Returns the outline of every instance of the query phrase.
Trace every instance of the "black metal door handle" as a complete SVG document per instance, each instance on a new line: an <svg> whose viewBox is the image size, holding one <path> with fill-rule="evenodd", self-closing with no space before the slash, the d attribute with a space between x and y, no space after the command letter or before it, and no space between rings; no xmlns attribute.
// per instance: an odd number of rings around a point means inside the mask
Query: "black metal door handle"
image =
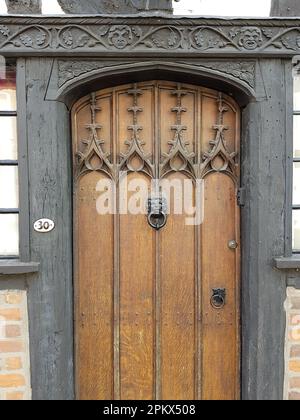
<svg viewBox="0 0 300 420"><path fill-rule="evenodd" d="M221 309L225 306L226 302L226 289L223 289L219 288L217 289L213 289L213 293L211 299L211 304L214 309Z"/></svg>
<svg viewBox="0 0 300 420"><path fill-rule="evenodd" d="M160 230L161 229L166 225L167 221L167 204L166 200L162 197L157 197L155 198L149 198L148 201L148 222L150 226L156 230Z"/></svg>

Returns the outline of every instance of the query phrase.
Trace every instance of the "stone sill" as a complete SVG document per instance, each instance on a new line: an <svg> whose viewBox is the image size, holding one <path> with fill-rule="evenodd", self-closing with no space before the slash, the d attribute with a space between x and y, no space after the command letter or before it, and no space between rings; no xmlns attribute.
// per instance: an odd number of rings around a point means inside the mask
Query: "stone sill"
<svg viewBox="0 0 300 420"><path fill-rule="evenodd" d="M276 268L280 270L300 270L300 254L296 254L290 257L282 257L276 258L274 259L275 267Z"/></svg>
<svg viewBox="0 0 300 420"><path fill-rule="evenodd" d="M39 267L40 265L39 263L31 262L22 262L18 260L0 260L0 276L3 275L11 275L26 274L35 273L39 271Z"/></svg>

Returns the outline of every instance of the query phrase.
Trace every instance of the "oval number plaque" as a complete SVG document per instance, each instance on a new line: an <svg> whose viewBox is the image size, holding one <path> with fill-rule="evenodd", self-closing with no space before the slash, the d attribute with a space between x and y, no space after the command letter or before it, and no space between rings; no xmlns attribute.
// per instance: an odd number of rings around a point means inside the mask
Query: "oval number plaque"
<svg viewBox="0 0 300 420"><path fill-rule="evenodd" d="M34 229L36 232L43 233L48 233L52 231L55 227L55 223L52 220L48 219L40 219L34 223Z"/></svg>

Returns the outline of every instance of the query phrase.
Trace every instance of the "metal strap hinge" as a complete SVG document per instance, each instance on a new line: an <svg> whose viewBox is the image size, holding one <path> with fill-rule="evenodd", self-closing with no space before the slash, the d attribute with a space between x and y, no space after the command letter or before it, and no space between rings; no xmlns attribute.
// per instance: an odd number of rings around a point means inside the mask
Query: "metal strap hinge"
<svg viewBox="0 0 300 420"><path fill-rule="evenodd" d="M238 189L237 196L237 202L238 206L243 207L245 206L245 188L242 187Z"/></svg>

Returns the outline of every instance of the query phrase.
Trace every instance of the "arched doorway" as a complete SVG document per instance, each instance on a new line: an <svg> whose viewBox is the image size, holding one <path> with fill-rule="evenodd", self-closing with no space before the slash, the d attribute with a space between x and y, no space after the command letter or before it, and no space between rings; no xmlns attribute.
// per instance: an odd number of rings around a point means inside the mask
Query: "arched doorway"
<svg viewBox="0 0 300 420"><path fill-rule="evenodd" d="M77 399L172 399L239 399L240 335L240 221L236 195L239 186L240 118L239 107L231 98L216 91L192 85L161 81L147 81L100 90L81 99L72 108L74 172L75 348ZM170 181L172 193L179 186L192 190L192 199L185 212L179 212L172 194L168 194L166 181ZM124 211L124 196L119 194L127 172L126 186L131 183L128 199L135 211ZM203 204L203 220L191 222L192 209L201 197ZM133 185L146 185L146 190L156 189L155 193L146 197L143 203ZM101 203L106 205L107 214L101 213ZM145 209L144 213L136 211L140 207Z"/></svg>

